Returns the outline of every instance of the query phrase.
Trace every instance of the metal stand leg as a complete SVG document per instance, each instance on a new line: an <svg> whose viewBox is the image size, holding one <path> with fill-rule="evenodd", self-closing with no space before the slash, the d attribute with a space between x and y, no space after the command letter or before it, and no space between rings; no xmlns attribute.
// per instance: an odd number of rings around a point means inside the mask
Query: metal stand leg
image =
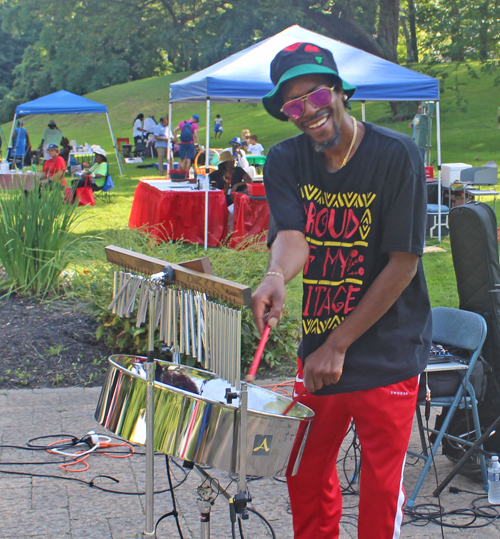
<svg viewBox="0 0 500 539"><path fill-rule="evenodd" d="M200 512L200 539L210 539L210 511L214 501L208 500L198 499L197 501Z"/></svg>
<svg viewBox="0 0 500 539"><path fill-rule="evenodd" d="M149 343L148 358L145 367L147 377L146 410L146 528L142 536L143 539L156 539L154 516L154 373L155 369L154 354L154 331L155 309L155 294L150 291L149 300L150 315L149 324Z"/></svg>
<svg viewBox="0 0 500 539"><path fill-rule="evenodd" d="M248 500L247 495L247 487L246 478L247 468L246 464L247 454L247 430L248 392L247 383L241 382L240 403L240 423L239 464L239 472L238 491L234 500L234 506L236 513L241 514L241 518L245 520L249 517L247 509L247 504Z"/></svg>
<svg viewBox="0 0 500 539"><path fill-rule="evenodd" d="M470 456L477 452L481 453L491 459L491 454L485 451L480 447L488 438L491 434L500 424L500 415L475 442L457 463L453 469L433 493L433 496L438 496L446 487L456 475Z"/></svg>

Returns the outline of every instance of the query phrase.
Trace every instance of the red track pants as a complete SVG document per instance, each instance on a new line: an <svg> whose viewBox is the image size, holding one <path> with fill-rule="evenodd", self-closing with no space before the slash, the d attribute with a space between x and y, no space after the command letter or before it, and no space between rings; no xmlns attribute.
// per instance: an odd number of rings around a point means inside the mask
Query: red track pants
<svg viewBox="0 0 500 539"><path fill-rule="evenodd" d="M413 416L415 412L418 387L418 376L402 382L379 388L329 396L313 396L307 393L300 401L315 411L316 416L312 423L297 475L287 479L293 517L294 539L337 539L339 535L339 524L342 514L342 499L336 467L337 456L352 417L355 424L361 447L361 467L358 530L358 539L399 539L405 499L403 485L403 475L406 453L411 433ZM295 384L295 391L300 394L303 388L301 363ZM297 445L292 452L292 463L298 450Z"/></svg>

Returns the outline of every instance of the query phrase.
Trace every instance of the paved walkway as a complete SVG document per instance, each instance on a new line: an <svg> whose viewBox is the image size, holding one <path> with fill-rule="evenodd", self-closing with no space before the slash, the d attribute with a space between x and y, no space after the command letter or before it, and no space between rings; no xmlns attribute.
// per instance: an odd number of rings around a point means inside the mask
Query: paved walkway
<svg viewBox="0 0 500 539"><path fill-rule="evenodd" d="M0 474L0 538L19 539L132 539L145 529L145 499L135 494L144 490L144 451L140 447L132 458L114 459L103 456L94 456L89 459L90 469L82 473L61 472L57 464L39 465L34 463L61 460L42 451L24 451L4 446L9 445L25 445L28 440L37 436L68 434L81 437L91 430L104 433L93 417L100 389L69 388L65 389L16 390L0 392L0 469L28 473L24 475ZM292 539L291 520L285 483L268 478L250 482L249 488L254 500L252 506L272 524L278 539ZM185 538L200 538L199 513L196 503L197 489L201 481L193 471L186 476L181 466L173 465L174 484L184 481L175 490L182 531ZM476 483L459 476L452 485L478 494L442 494L442 504L447 510L470 507L473 499L484 494ZM217 539L231 539L228 504L219 496L212 511L212 538ZM445 538L477 538L500 539L500 521L482 529L444 529ZM344 512L340 539L356 538L356 495L344 496ZM422 527L407 525L403 527L402 538L439 538L441 534L439 527L432 523ZM255 539L271 536L259 518L252 514L244 526L244 537ZM168 488L164 454L155 457L156 472L155 485L157 490ZM411 492L422 465L409 457L407 465L405 484L407 491ZM157 534L158 539L179 537L172 516L159 523ZM155 495L156 519L173 508L169 492ZM95 479L95 484L104 488L133 493L129 495L104 492L81 483L62 479L72 477L88 482L100 474L114 477L118 482L102 477ZM430 473L416 503L437 503L430 494L435 486L435 480ZM234 493L236 487L227 473L211 470L222 485ZM443 456L437 459L438 476L443 479L452 466ZM41 478L34 474L49 474L60 478ZM414 434L411 445L418 448L418 439ZM454 516L454 523L464 523L463 519Z"/></svg>

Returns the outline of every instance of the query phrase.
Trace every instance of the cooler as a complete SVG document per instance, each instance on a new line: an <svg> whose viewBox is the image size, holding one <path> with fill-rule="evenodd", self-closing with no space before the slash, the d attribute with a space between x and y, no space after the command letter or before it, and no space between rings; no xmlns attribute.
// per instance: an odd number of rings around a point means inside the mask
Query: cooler
<svg viewBox="0 0 500 539"><path fill-rule="evenodd" d="M445 188L449 188L455 182L460 181L460 172L465 169L471 168L471 165L463 163L449 163L445 164L442 164L442 186Z"/></svg>

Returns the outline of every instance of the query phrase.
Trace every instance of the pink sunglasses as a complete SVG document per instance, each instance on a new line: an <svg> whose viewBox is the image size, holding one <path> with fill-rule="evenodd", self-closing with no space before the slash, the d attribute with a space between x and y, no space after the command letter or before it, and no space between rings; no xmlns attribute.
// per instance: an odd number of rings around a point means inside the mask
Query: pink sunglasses
<svg viewBox="0 0 500 539"><path fill-rule="evenodd" d="M320 108L329 105L332 99L334 88L321 88L303 96L286 102L280 110L291 119L295 120L301 117L304 111L305 107L304 103L306 99L314 106Z"/></svg>

